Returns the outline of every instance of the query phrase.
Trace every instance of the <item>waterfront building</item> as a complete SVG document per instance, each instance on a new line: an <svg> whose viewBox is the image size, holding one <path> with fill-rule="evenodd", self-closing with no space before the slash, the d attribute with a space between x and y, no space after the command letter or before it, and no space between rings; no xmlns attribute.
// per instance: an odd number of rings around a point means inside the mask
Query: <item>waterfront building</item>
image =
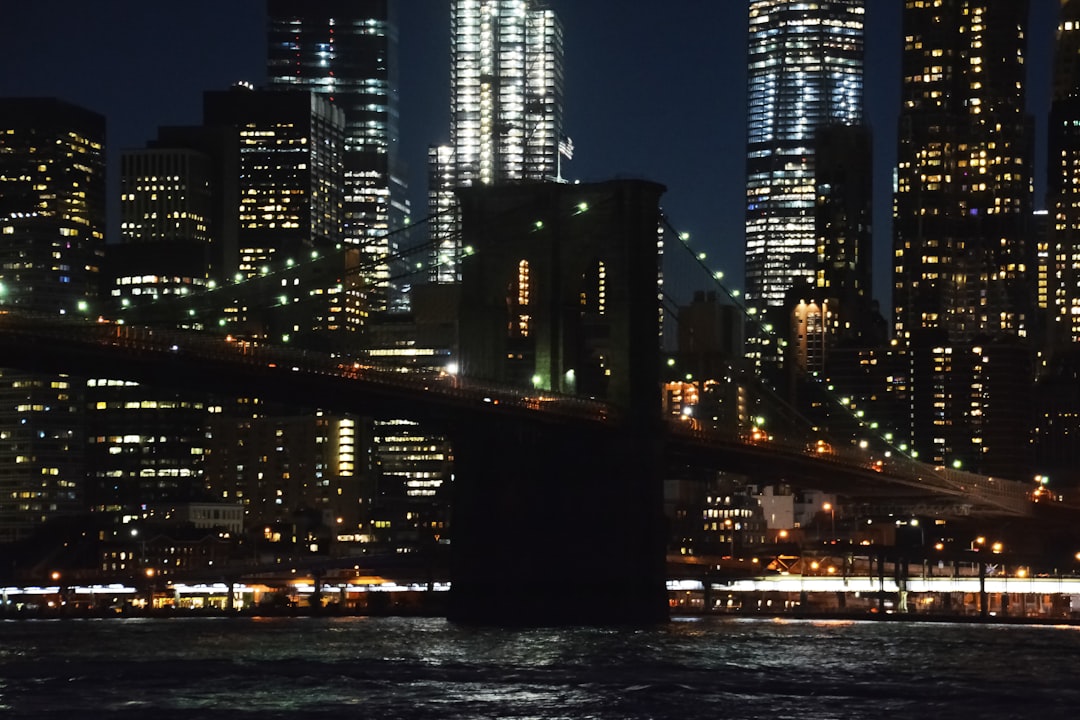
<svg viewBox="0 0 1080 720"><path fill-rule="evenodd" d="M903 13L902 104L900 123L894 229L894 334L911 351L913 440L922 460L997 474L1015 468L1017 426L1011 422L1024 413L1023 396L1015 393L1013 371L1022 383L1031 377L1030 363L1018 359L1016 346L1026 343L1033 328L1036 243L1031 236L1032 120L1025 112L1025 59L1028 2L1008 0L945 0L933 3L906 3Z"/></svg>
<svg viewBox="0 0 1080 720"><path fill-rule="evenodd" d="M210 451L208 431L210 414L222 410L210 398L190 392L184 393L143 386L137 383L117 379L91 378L86 387L86 479L85 506L92 511L133 513L150 504L204 501L210 499L205 480L205 460Z"/></svg>
<svg viewBox="0 0 1080 720"><path fill-rule="evenodd" d="M52 98L0 98L0 304L48 314L79 314L93 312L105 234L105 118L89 110ZM83 497L83 384L68 376L51 376L0 369L0 543L27 536L34 527L55 516L79 510Z"/></svg>
<svg viewBox="0 0 1080 720"><path fill-rule="evenodd" d="M333 415L323 412L270 407L255 398L238 398L210 417L211 452L206 461L206 476L210 494L217 502L241 504L244 508L244 525L252 538L281 549L285 555L292 552L327 554L337 536L354 536L366 531L364 520L371 497L370 442L363 424L351 417Z"/></svg>
<svg viewBox="0 0 1080 720"><path fill-rule="evenodd" d="M453 479L453 449L447 436L432 431L412 419L371 420L374 490L369 511L368 531L359 539L371 547L396 553L430 552L437 544L449 544L451 535L450 495ZM417 285L413 290L410 312L389 314L373 320L366 329L363 354L371 363L429 375L452 375L456 373L459 284L431 284Z"/></svg>
<svg viewBox="0 0 1080 720"><path fill-rule="evenodd" d="M830 0L810 4L793 0L753 0L749 5L747 185L746 226L746 301L758 310L782 306L791 287L823 282L832 257L821 257L825 264L819 275L819 249L827 238L819 238L817 219L819 210L818 187L830 184L825 176L818 182L818 133L829 126L857 126L863 124L864 0ZM832 227L831 238L845 237L850 244L842 260L854 259L856 250L866 248L865 240L855 236L866 231L864 215L868 210L860 200L860 209L845 220L853 229ZM835 202L843 196L826 192L820 211L841 218Z"/></svg>
<svg viewBox="0 0 1080 720"><path fill-rule="evenodd" d="M665 481L665 512L670 528L668 543L668 557L676 563L718 563L752 557L763 551L762 546L775 540L768 532L769 526L764 507L747 489L742 478L721 473L714 476L670 479Z"/></svg>
<svg viewBox="0 0 1080 720"><path fill-rule="evenodd" d="M563 117L563 29L554 11L542 0L454 0L451 4L451 109L450 144L430 150L430 213L440 218L432 227L434 262L431 279L438 282L459 282L461 245L454 189L479 184L497 184L527 180L554 181L558 176ZM453 215L448 219L447 208L453 208Z"/></svg>
<svg viewBox="0 0 1080 720"><path fill-rule="evenodd" d="M404 170L399 159L398 62L398 30L395 0L267 0L268 24L267 49L267 73L270 87L319 93L344 111L344 193L342 199L342 241L360 248L363 257L361 271L371 312L385 311L402 302L392 277L393 262L410 214Z"/></svg>
<svg viewBox="0 0 1080 720"><path fill-rule="evenodd" d="M203 318L188 318L182 307L160 318L145 314L176 306L203 292L216 277L220 281L226 264L235 269L239 170L236 131L195 127L159 129L158 137L145 148L125 150L121 155L121 242L107 246L103 274L103 300L110 310L136 322L178 319L183 326L201 329ZM86 394L89 433L86 438L86 506L94 512L138 513L158 504L209 500L205 474L210 416L222 408L204 393L164 390L118 378L100 377L88 380Z"/></svg>

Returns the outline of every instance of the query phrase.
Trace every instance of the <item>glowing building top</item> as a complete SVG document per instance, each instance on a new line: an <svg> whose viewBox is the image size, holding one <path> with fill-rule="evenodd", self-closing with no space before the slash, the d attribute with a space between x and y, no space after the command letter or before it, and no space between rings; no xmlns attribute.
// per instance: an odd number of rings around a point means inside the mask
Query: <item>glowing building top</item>
<svg viewBox="0 0 1080 720"><path fill-rule="evenodd" d="M399 161L397 53L398 35L394 0L266 0L269 18L267 75L274 88L306 90L320 94L344 110L346 127L344 159L343 236L345 243L359 246L363 255L362 274L369 289L367 298L373 310L385 310L395 302L391 265L401 236L398 232L407 225L409 206L403 168Z"/></svg>
<svg viewBox="0 0 1080 720"><path fill-rule="evenodd" d="M811 282L815 275L817 241L815 227L815 147L817 130L832 125L858 125L863 123L864 0L832 0L810 3L794 0L752 0L749 4L747 182L746 213L746 296L749 303L760 308L783 305L787 291L799 281Z"/></svg>
<svg viewBox="0 0 1080 720"><path fill-rule="evenodd" d="M553 10L540 0L454 0L451 6L451 145L432 151L439 167L429 173L439 181L430 188L432 212L443 219L432 228L436 241L436 266L431 278L447 283L458 280L457 261L460 255L456 216L448 219L445 207L452 205L453 188L478 184L493 184L529 180L556 180L563 113L563 29Z"/></svg>

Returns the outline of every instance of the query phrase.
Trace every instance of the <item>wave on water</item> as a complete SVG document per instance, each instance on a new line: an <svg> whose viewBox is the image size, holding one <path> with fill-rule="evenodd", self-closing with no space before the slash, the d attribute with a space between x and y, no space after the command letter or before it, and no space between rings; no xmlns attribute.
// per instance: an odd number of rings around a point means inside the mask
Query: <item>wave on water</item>
<svg viewBox="0 0 1080 720"><path fill-rule="evenodd" d="M1073 717L1080 700L1066 663L1080 651L1080 634L1067 629L871 623L822 624L712 619L636 631L581 628L506 630L461 627L436 619L400 618L299 619L267 621L236 620L84 621L0 623L0 706L5 718L73 717L158 719L250 715L261 718L376 717L380 720L443 718L581 718L674 719L930 717L1027 718Z"/></svg>

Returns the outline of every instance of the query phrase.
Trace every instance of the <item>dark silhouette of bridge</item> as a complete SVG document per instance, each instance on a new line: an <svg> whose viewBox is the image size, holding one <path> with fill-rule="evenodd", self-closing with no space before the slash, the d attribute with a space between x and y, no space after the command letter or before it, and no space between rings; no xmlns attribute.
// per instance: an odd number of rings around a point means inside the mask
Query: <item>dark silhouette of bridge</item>
<svg viewBox="0 0 1080 720"><path fill-rule="evenodd" d="M489 422L568 426L577 432L624 427L626 413L606 402L559 393L471 379L444 372L416 372L333 353L238 340L230 336L119 324L109 321L39 314L12 309L0 313L0 366L90 377L118 376L147 385L210 392L223 396L252 395L287 404L362 413L383 420L405 415L451 434L455 426ZM973 512L1029 516L1032 506L1028 484L928 465L901 456L878 462L881 455L859 449L788 439L772 434L699 429L686 419L672 416L655 425L670 455L685 460L831 492L862 497L955 499Z"/></svg>

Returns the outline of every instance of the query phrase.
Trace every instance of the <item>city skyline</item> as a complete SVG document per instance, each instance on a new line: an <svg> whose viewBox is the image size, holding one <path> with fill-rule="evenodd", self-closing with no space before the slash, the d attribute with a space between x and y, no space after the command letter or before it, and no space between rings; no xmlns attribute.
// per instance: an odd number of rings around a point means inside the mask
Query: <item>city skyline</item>
<svg viewBox="0 0 1080 720"><path fill-rule="evenodd" d="M506 569L521 558L555 550L560 569L570 568L583 599L607 598L618 584L593 585L593 568L579 564L579 541L628 571L617 578L619 584L647 565L650 588L626 587L640 608L639 618L659 617L668 613L663 598L664 520L658 503L670 499L668 480L711 481L710 473L746 473L747 482L770 481L822 490L834 488L843 500L858 498L861 484L877 490L881 482L913 483L920 492L937 493L985 502L998 510L1029 516L1049 479L1026 438L1015 430L1030 422L1032 387L1026 345L980 337L999 322L998 330L1015 330L1014 340L1027 336L1020 310L1006 306L1007 293L983 291L984 302L969 304L962 290L1024 273L1026 264L1005 257L1006 267L963 274L964 268L992 252L984 246L988 237L1005 250L1025 243L1031 235L985 232L984 216L1018 216L1025 226L1030 219L1032 164L1028 121L1014 134L1024 154L1003 148L1001 154L1009 169L988 174L988 180L961 180L958 211L944 203L911 203L917 190L931 200L952 182L943 173L966 179L971 168L991 167L1000 144L1012 143L1008 118L1023 117L1027 0L948 0L939 4L907 2L904 13L903 140L899 149L896 243L898 294L955 283L917 308L919 329L951 331L942 338L902 331L907 347L889 348L882 333L872 345L837 348L835 363L827 362L827 345L807 342L807 376L811 360L829 374L820 384L836 394L835 406L801 373L787 373L788 383L772 381L772 357L744 382L737 357L725 357L705 340L708 333L689 333L691 341L670 354L656 343L656 307L650 301L656 288L657 227L661 224L661 184L627 177L604 182L480 185L460 189L462 246L472 249L464 254L460 286L434 285L417 288L418 299L433 291L450 291L430 301L445 311L425 316L418 306L411 317L374 317L358 343L328 344L330 348L347 352L324 357L292 336L317 315L300 301L327 294L315 276L335 267L321 253L336 246L339 224L292 244L319 250L319 262L301 268L290 258L278 276L260 264L270 257L252 258L247 268L243 249L239 276L259 276L251 285L222 283L216 292L184 300L178 322L186 329L217 328L218 336L170 338L158 327L148 333L133 314L104 316L117 322L82 322L97 316L90 297L63 296L55 320L20 316L19 306L7 312L5 344L7 367L70 373L75 381L40 379L75 409L96 411L180 409L176 424L170 416L167 432L119 432L112 427L143 427L133 412L84 425L95 434L84 444L111 455L153 455L150 463L125 462L84 476L103 486L100 500L87 504L91 509L120 514L124 523L137 519L151 506L189 489L194 499L265 508L267 516L250 514L249 541L273 544L283 542L304 547L304 553L325 554L326 543L339 542L352 551L382 544L399 552L418 552L442 542L444 526L435 500L432 513L412 509L438 496L451 457L455 518L455 545L452 572L457 589L451 616L498 617L503 608L486 603L487 562ZM240 197L255 198L264 192L256 184L266 182L266 197L288 192L290 200L271 200L246 216L244 208L257 203L230 203L262 242L272 230L294 230L308 224L289 215L276 220L273 211L286 210L305 193L307 170L320 188L310 196L328 200L320 216L328 220L341 205L333 196L346 186L341 161L347 117L323 96L257 90L241 83L229 89L202 90L206 126L238 129ZM70 184L72 198L92 199L79 175L81 149L64 151L70 139L87 134L77 125L61 126L43 143L36 140L41 122L8 125L2 134L8 171L3 176L14 190L2 199L14 201L4 233L12 236L23 219L53 212L48 202ZM204 407L207 415L223 415L220 432L195 430L192 438L205 437L207 447L169 440L170 435L182 441L189 422L182 399L143 396L143 389L120 390L125 400L109 399L109 386L101 393L100 379L136 377L122 382L160 382L155 376L146 381L142 365L128 369L114 357L83 359L56 334L56 327L88 328L105 336L96 345L134 354L138 363L147 349L167 359L172 375L193 384L175 386L181 391L209 392L214 382L227 380L226 393L242 393L234 417ZM866 195L843 202L841 188L851 183L868 189L865 170L847 175L838 157L870 158L862 139L842 133L833 143L828 132L816 135L816 161L817 209L837 195L837 206L866 208ZM57 460L28 475L19 468L11 474L34 482L8 495L22 512L40 513L31 519L44 525L64 509L59 501L37 509L38 475L48 476L76 500L83 481L79 468L63 473ZM175 171L166 171L168 183L155 179L161 170L150 170L141 190L165 209L147 211L149 220L159 211L180 219L186 211L164 207L174 194L211 178L180 184ZM301 412L294 441L272 407L263 408L264 392L288 392L287 402L315 403L321 410ZM434 432L445 435L449 445L433 440L430 427L401 431L398 426L344 418L335 441L326 411L356 413L380 423L398 417L434 422ZM564 534L557 543L546 536L521 534L520 527L544 527L552 517L582 521L592 535ZM47 421L60 417L51 402L15 404L13 423L27 424L40 440L50 438L49 431L37 430L32 413L48 414ZM470 66L451 75L479 79L480 94L502 83L502 91L518 87L513 78ZM347 358L409 357L393 371L414 383L407 388L386 381L385 370ZM787 115L809 117L800 103L807 98L797 89L775 110L751 111L750 118ZM529 101L516 98L485 123L493 128L510 126L515 139L522 131L511 126ZM8 98L1 119L15 123L23 107L67 104L52 100ZM557 415L563 397L568 403L582 400L583 422L598 426L596 433ZM181 567L163 554L153 561L140 546L138 560L152 576ZM719 534L709 541L729 542L734 557L734 533L747 528L710 523L702 529ZM692 455L686 476L662 462L658 451ZM811 324L778 330L775 347L788 347L788 338L807 339ZM135 273L114 296L143 294L135 283L151 282L152 269ZM227 457L225 448L238 450L235 459L201 475L201 456ZM1074 429L1076 413L1044 403L1047 422L1069 422ZM527 576L513 583L534 606L545 594L527 589L534 575L525 562ZM379 443L393 444L408 464L380 463ZM41 461L25 450L21 439L8 450L16 466ZM55 431L52 436L73 446L80 441L81 418L74 419L72 430ZM34 243L60 248L73 233L60 230L60 241L43 232L32 235ZM67 274L62 251L58 249L36 264ZM623 76L637 92L637 107L650 104L640 74ZM114 571L129 571L133 541L126 537ZM14 345L10 335L27 332L46 332L47 341ZM340 388L306 385L306 378L329 374L342 382ZM909 249L931 267L906 277ZM690 511L701 519L722 517L727 509L705 507ZM814 409L821 420L787 413L798 402ZM514 405L525 411L522 425L498 415ZM282 360L262 354L277 340L288 345ZM783 171L808 155L797 146L791 146ZM459 406L433 408L438 387ZM189 452L175 460L155 450L168 444ZM618 151L656 149L656 144L614 143ZM991 177L1009 183L1010 196L991 188ZM421 358L454 360L457 367L437 363L421 368ZM293 451L315 436L314 448L307 456ZM525 0L508 0L499 9L525 9ZM677 123L654 128L652 138L678 129ZM229 312L250 314L243 324L230 324ZM716 304L717 294L696 293L696 301ZM1075 461L1065 475L1067 486L1076 487ZM771 138L772 131L752 126L751 137ZM829 41L797 39L791 44L802 48ZM665 240L680 248L680 232L665 233ZM279 105L299 104L298 113L281 114ZM588 126L614 129L616 125L595 118ZM189 280L166 278L168 283L195 285L196 271ZM768 530L790 530L803 524L777 523ZM223 355L237 363L229 368L213 364ZM315 132L316 116L326 119L325 133ZM841 86L862 85L860 78L841 78ZM491 536L506 539L495 552L489 545ZM417 346L424 325L433 340ZM200 301L220 299L229 304L212 308ZM236 490L215 483L236 477ZM523 508L520 500L531 495L541 500ZM958 85L933 86L945 78L957 78ZM87 111L103 134L103 117ZM841 107L855 108L851 95L841 98ZM842 252L816 251L835 262ZM831 237L816 230L823 246L828 249ZM664 400L657 408L657 386L663 383ZM648 542L637 548L627 530ZM349 383L362 394L341 396ZM633 115L627 112L626 130L634 133ZM695 190L716 188L695 178ZM27 382L14 378L10 389L23 389ZM496 389L510 384L512 401ZM952 164L947 152L968 153ZM93 204L99 218L104 216L104 201ZM752 323L771 336L771 323ZM116 478L130 480L133 498ZM628 500L611 513L613 497ZM86 261L81 270L97 272L97 264ZM475 44L483 48L495 43L482 36ZM733 169L709 179L742 175ZM85 403L80 395L82 378L87 377ZM712 413L702 396L716 397ZM248 105L265 96L267 108ZM1048 433L1034 426L1035 442ZM844 0L844 6L854 9L861 0ZM266 384L245 387L237 378ZM792 64L790 55L768 62ZM616 113L624 106L611 103L605 110ZM671 81L685 75L669 67ZM844 462L848 476L840 476L838 459ZM270 294L269 287L298 288ZM943 112L951 102L958 107L952 115ZM287 533L274 530L277 523L290 526ZM754 541L766 545L767 535L760 533ZM951 512L947 508L931 511L936 517ZM451 140L462 130L456 125L450 128ZM217 346L206 361L203 348ZM823 271L821 288L832 288ZM546 412L542 429L532 426ZM721 403L729 403L733 412L721 412ZM148 488L143 480L152 476L158 479ZM758 56L748 57L752 74ZM266 309L266 315L256 320L256 309ZM975 261L961 252L972 247ZM705 436L711 429L730 435ZM897 313L916 304L904 301ZM196 211L196 216L208 217L213 211ZM959 256L957 271L947 265ZM40 197L19 189L26 184ZM779 352L776 358L787 360L791 353ZM22 256L9 267L21 269ZM521 50L503 51L516 59ZM300 178L299 186L290 188L288 182ZM92 145L100 155L102 139ZM402 367L422 372L398 373ZM383 385L399 387L388 394ZM320 181L313 173L326 169ZM545 135L558 137L557 127ZM336 455L323 454L320 444ZM521 32L507 28L507 37ZM842 219L836 225L857 223Z"/></svg>
<svg viewBox="0 0 1080 720"><path fill-rule="evenodd" d="M611 13L613 3L549 0L564 26L566 49L566 131L577 147L563 174L585 181L632 175L666 184L665 211L730 278L743 278L745 176L741 159L733 170L731 159L745 157L748 4L675 2L665 7L665 14ZM118 151L144 145L160 125L197 123L203 90L222 90L238 80L266 83L266 0L243 0L226 4L195 0L171 11L126 0L90 7L71 0L46 0L12 8L0 35L17 71L0 78L1 96L56 96L107 115L110 178L118 178ZM401 140L414 221L425 217L427 147L449 141L450 7L434 0L416 0L400 8ZM890 307L891 272L885 259L891 250L891 181L896 151L896 123L899 110L899 20L902 3L871 1L867 10L867 115L874 141L874 287L884 309ZM1049 102L1051 44L1058 4L1055 0L1033 0L1028 101L1037 121L1036 207L1041 209L1045 177L1045 117ZM115 211L110 213L109 241L120 237ZM126 38L126 42L88 42L87 38ZM115 208L115 183L110 179L110 200Z"/></svg>

